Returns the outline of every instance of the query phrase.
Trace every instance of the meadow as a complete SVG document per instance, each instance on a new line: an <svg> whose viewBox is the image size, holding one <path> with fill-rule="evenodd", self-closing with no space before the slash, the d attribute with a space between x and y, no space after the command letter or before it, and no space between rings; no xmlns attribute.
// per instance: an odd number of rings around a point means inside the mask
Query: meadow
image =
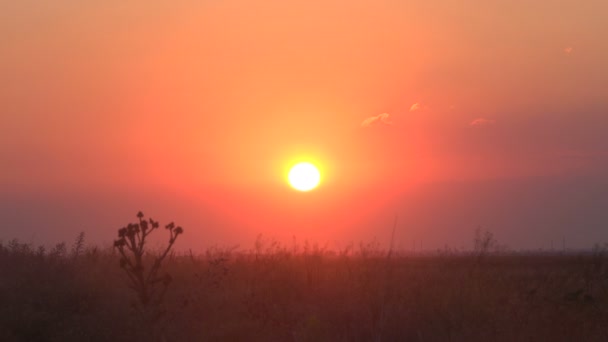
<svg viewBox="0 0 608 342"><path fill-rule="evenodd" d="M353 245L340 251L333 251L311 243L298 243L288 246L260 238L251 249L212 248L201 254L169 251L160 268L166 288L161 300L142 309L135 289L129 287L129 277L120 264L121 253L115 248L103 248L87 245L82 234L71 244L62 243L48 249L12 240L0 244L0 341L490 341L608 341L608 255L605 248L595 248L592 252L575 254L545 253L518 253L488 249L489 245L479 244L470 252L444 250L416 254L382 249L375 243ZM161 250L150 250L143 253L142 263L150 265Z"/></svg>

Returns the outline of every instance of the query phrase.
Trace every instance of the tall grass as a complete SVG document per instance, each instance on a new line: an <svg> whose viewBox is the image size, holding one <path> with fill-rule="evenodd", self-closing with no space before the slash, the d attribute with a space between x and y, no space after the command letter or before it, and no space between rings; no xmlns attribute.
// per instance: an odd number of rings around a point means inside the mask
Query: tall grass
<svg viewBox="0 0 608 342"><path fill-rule="evenodd" d="M371 242L335 252L313 242L286 246L260 238L250 251L216 247L198 255L193 252L164 259L163 269L170 272L173 280L164 295L163 335L169 341L529 341L608 341L608 255L605 247L599 247L592 253L576 255L524 255L486 252L481 263L476 253L458 253L447 250L435 254L417 255L390 252ZM155 337L134 313L133 304L139 300L128 287L128 277L117 264L122 255L116 250L96 248L78 238L71 249L62 243L48 250L14 240L0 245L0 341L127 341L148 340Z"/></svg>

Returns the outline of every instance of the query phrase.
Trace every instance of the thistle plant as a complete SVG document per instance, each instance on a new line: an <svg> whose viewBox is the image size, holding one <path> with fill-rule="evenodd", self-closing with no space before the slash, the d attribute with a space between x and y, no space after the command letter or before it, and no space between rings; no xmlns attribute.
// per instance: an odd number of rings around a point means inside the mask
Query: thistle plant
<svg viewBox="0 0 608 342"><path fill-rule="evenodd" d="M118 230L118 239L114 241L114 246L118 251L120 255L120 266L126 273L128 277L128 285L137 295L139 305L135 307L141 309L142 313L150 313L159 306L172 279L169 274L159 275L162 263L171 250L179 235L183 234L183 229L172 222L166 225L165 228L169 234L168 246L157 255L153 257L150 265L145 261L151 258L144 258L147 255L146 244L151 233L159 228L159 223L150 218L146 220L143 213L139 212L137 215L139 222L130 224ZM160 316L161 312L155 312L154 318Z"/></svg>

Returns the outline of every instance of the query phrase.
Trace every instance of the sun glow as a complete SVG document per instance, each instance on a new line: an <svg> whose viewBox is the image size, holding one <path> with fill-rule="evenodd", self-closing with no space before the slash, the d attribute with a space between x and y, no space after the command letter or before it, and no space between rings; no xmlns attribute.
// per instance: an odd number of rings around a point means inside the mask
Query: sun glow
<svg viewBox="0 0 608 342"><path fill-rule="evenodd" d="M309 191L317 187L320 182L321 178L320 172L313 164L306 162L302 162L293 166L290 170L288 176L288 180L290 185L295 189L301 191Z"/></svg>

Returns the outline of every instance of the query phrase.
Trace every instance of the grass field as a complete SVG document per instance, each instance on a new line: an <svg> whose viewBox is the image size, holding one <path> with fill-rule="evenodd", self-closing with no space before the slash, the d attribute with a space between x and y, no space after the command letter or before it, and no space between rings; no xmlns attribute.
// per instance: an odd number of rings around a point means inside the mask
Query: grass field
<svg viewBox="0 0 608 342"><path fill-rule="evenodd" d="M163 264L162 272L167 272L173 277L162 302L147 310L156 313L146 319L138 308L136 293L128 286L126 273L119 267L119 254L115 249L87 248L81 238L73 246L62 244L48 250L15 241L4 242L0 247L0 341L342 341L608 341L608 256L602 248L579 255L451 252L447 250L424 254L387 253L373 244L356 246L340 251L329 251L314 245L284 246L259 240L250 251L213 248L202 254L170 254Z"/></svg>

